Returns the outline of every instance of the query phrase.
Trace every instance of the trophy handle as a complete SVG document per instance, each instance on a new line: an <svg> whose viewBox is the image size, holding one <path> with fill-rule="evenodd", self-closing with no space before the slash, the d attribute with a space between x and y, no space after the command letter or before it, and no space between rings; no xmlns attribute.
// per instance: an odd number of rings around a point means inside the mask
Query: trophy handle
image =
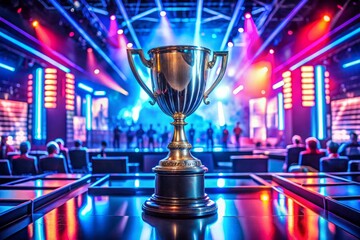
<svg viewBox="0 0 360 240"><path fill-rule="evenodd" d="M151 68L153 64L152 64L151 60L147 60L145 57L142 49L127 49L127 55L130 67L135 77L135 78L142 88L148 95L151 99L150 104L153 105L156 103L156 97L154 94L147 86L141 78L137 70L136 70L133 58L133 55L138 54L142 62L146 67Z"/></svg>
<svg viewBox="0 0 360 240"><path fill-rule="evenodd" d="M210 69L214 67L215 63L216 63L217 57L222 57L221 68L219 74L216 79L212 85L204 94L204 98L203 100L206 105L207 105L211 102L208 100L207 99L209 95L220 82L224 76L227 65L228 57L228 52L226 51L217 51L215 52L214 52L212 61L208 62L208 66Z"/></svg>

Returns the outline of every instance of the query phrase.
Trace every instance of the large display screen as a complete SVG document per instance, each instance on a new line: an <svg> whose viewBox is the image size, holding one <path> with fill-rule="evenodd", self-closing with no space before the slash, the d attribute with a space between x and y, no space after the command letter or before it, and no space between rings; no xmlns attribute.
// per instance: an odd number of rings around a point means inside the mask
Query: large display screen
<svg viewBox="0 0 360 240"><path fill-rule="evenodd" d="M343 142L349 140L349 132L353 131L360 135L360 97L355 97L353 98L349 98L331 101L331 120L332 140L338 142Z"/></svg>
<svg viewBox="0 0 360 240"><path fill-rule="evenodd" d="M4 135L8 135L8 144L17 146L23 141L27 140L27 119L28 105L26 102L22 102L9 100L4 100L0 99L0 136Z"/></svg>
<svg viewBox="0 0 360 240"><path fill-rule="evenodd" d="M95 130L107 130L109 129L108 124L108 108L109 102L108 98L94 98L92 101L92 129Z"/></svg>

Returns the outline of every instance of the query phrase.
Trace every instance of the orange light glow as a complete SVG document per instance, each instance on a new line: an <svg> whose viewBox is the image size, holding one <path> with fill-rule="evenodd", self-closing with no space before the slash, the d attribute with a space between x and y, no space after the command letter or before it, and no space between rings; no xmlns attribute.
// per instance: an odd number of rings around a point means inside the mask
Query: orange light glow
<svg viewBox="0 0 360 240"><path fill-rule="evenodd" d="M32 22L32 26L35 28L38 27L39 23L36 19L35 21Z"/></svg>
<svg viewBox="0 0 360 240"><path fill-rule="evenodd" d="M53 68L46 68L45 71L46 74L57 73L57 69Z"/></svg>
<svg viewBox="0 0 360 240"><path fill-rule="evenodd" d="M260 196L261 201L268 201L270 198L268 193L262 193Z"/></svg>
<svg viewBox="0 0 360 240"><path fill-rule="evenodd" d="M45 108L56 108L56 103L51 102L48 102L44 103Z"/></svg>
<svg viewBox="0 0 360 240"><path fill-rule="evenodd" d="M55 91L57 90L57 87L53 85L48 85L44 87L45 90L49 90L52 91L50 90Z"/></svg>
<svg viewBox="0 0 360 240"><path fill-rule="evenodd" d="M330 22L331 18L327 15L325 15L324 14L323 19L325 22Z"/></svg>
<svg viewBox="0 0 360 240"><path fill-rule="evenodd" d="M45 91L45 96L48 97L49 96L50 97L51 96L56 97L57 95L57 93L53 91Z"/></svg>

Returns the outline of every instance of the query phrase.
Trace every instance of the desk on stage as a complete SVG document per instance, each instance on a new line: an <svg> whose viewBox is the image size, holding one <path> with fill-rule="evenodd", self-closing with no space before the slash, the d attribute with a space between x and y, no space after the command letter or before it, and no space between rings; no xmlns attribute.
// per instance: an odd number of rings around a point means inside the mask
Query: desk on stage
<svg viewBox="0 0 360 240"><path fill-rule="evenodd" d="M280 174L259 173L255 174L246 173L232 174L206 174L205 185L206 191L218 207L218 214L204 218L186 219L159 218L143 214L141 206L154 191L154 174L135 174L89 175L67 174L43 175L19 178L9 177L7 182L4 176L0 189L0 239L138 239L337 239L356 239L360 237L360 173L316 174L312 173Z"/></svg>

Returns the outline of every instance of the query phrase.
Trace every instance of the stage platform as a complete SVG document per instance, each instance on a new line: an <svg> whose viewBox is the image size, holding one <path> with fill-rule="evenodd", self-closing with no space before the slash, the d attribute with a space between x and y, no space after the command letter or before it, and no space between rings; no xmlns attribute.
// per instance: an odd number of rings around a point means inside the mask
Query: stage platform
<svg viewBox="0 0 360 240"><path fill-rule="evenodd" d="M282 171L282 166L285 160L286 152L285 154L285 149L271 149L263 148L265 149L247 148L228 148L226 149L218 147L211 150L204 148L194 148L191 152L194 156L205 162L210 161L213 163L215 172L232 172L232 166L233 166L231 158L233 156L239 156L262 155L268 156L268 165L267 163L268 172L278 172ZM145 149L133 149L127 150L111 149L111 148L106 150L106 156L108 157L123 156L128 157L129 163L134 163L139 165L138 172L143 172L144 166L144 156L157 156L159 160L166 157L168 153L168 150L159 148L153 150ZM98 156L100 151L99 149L89 149L89 159ZM209 157L212 159L204 159Z"/></svg>
<svg viewBox="0 0 360 240"><path fill-rule="evenodd" d="M132 174L92 175L66 174L42 175L17 179L9 178L7 182L4 176L0 188L0 239L358 239L360 235L360 172L355 173L317 174L253 173L235 174L206 174L205 183L206 191L219 208L217 214L206 218L185 219L160 218L147 215L142 212L141 206L154 190L154 176L150 174Z"/></svg>

